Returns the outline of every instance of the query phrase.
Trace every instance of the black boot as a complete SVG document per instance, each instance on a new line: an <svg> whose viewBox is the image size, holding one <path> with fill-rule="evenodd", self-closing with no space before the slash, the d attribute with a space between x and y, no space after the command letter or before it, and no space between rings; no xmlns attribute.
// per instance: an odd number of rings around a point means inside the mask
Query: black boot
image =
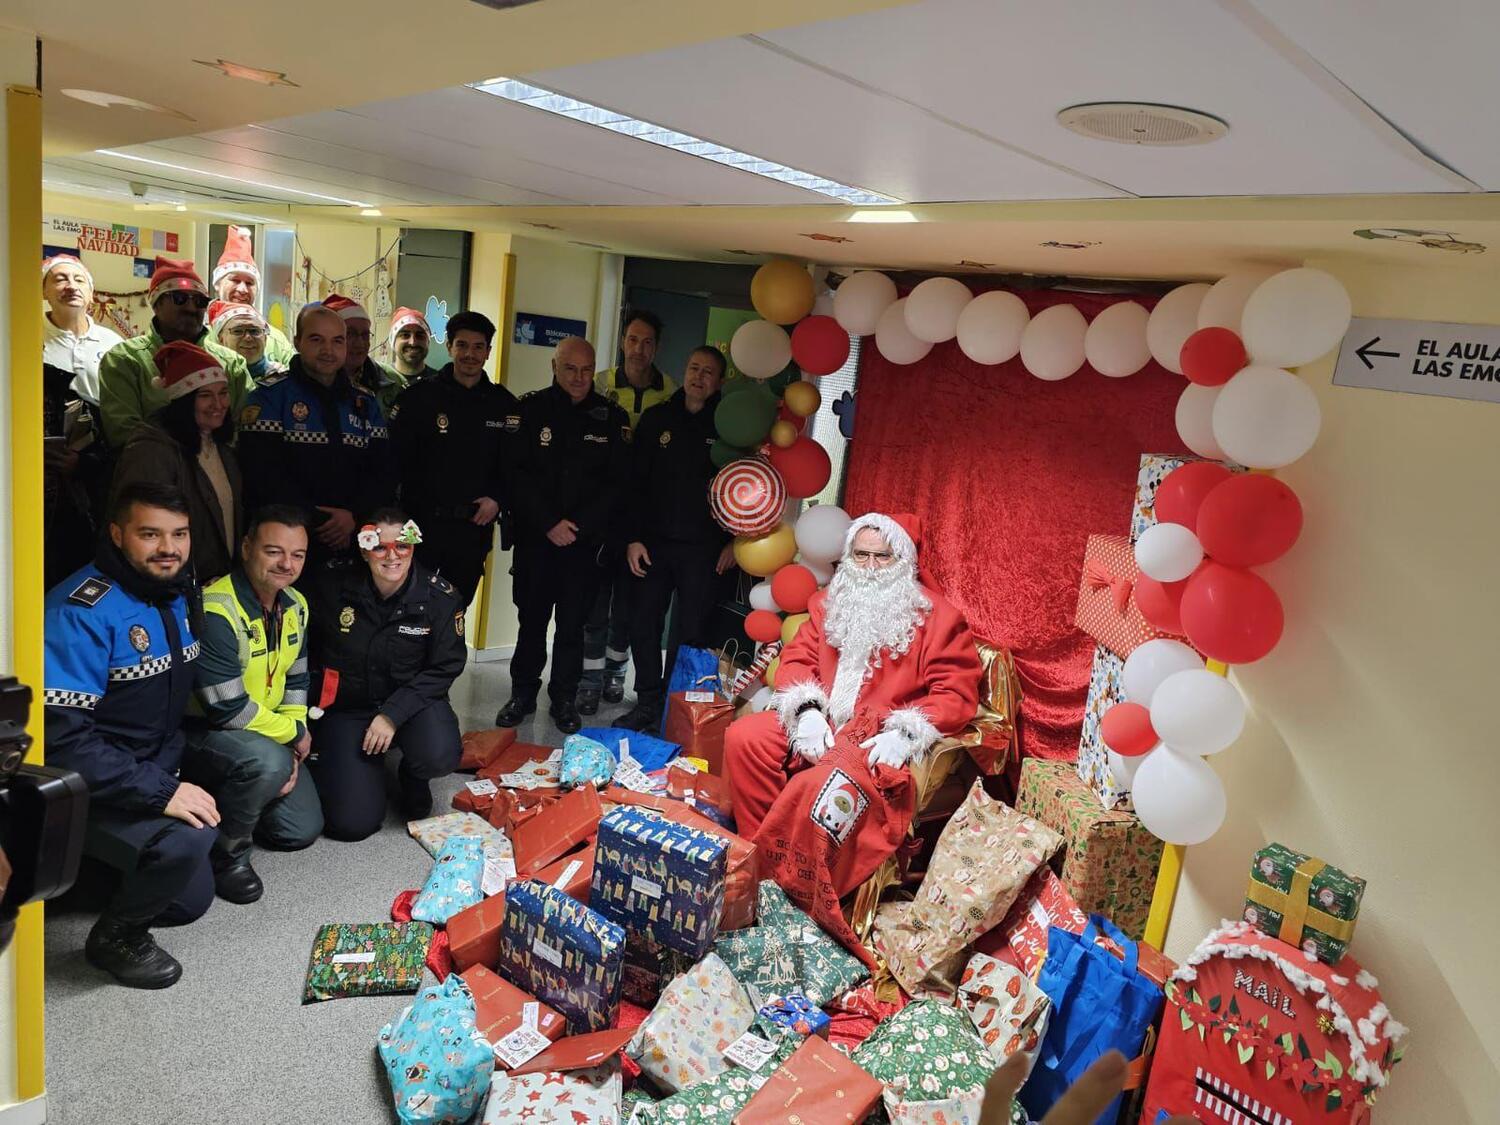
<svg viewBox="0 0 1500 1125"><path fill-rule="evenodd" d="M582 715L594 716L598 712L601 699L601 691L599 687L591 685L582 685L578 690L576 700L576 709Z"/></svg>
<svg viewBox="0 0 1500 1125"><path fill-rule="evenodd" d="M612 725L616 727L655 735L658 731L662 708L660 700L640 699L631 710L622 714L612 721Z"/></svg>
<svg viewBox="0 0 1500 1125"><path fill-rule="evenodd" d="M535 698L526 699L518 697L512 697L501 709L496 715L495 726L505 728L512 728L517 726L536 710L536 702Z"/></svg>
<svg viewBox="0 0 1500 1125"><path fill-rule="evenodd" d="M582 722L578 710L571 700L553 701L549 709L549 714L557 727L563 734L573 734L582 728Z"/></svg>
<svg viewBox="0 0 1500 1125"><path fill-rule="evenodd" d="M113 975L118 982L128 987L144 989L160 989L170 987L182 976L182 966L157 944L144 924L128 923L102 915L88 934L84 954L89 963Z"/></svg>
<svg viewBox="0 0 1500 1125"><path fill-rule="evenodd" d="M607 667L605 673L602 694L604 702L615 704L622 702L624 697L625 671L624 667Z"/></svg>
<svg viewBox="0 0 1500 1125"><path fill-rule="evenodd" d="M236 904L250 904L261 898L264 890L263 883L249 862L249 840L225 840L221 837L210 852L216 894L226 901Z"/></svg>

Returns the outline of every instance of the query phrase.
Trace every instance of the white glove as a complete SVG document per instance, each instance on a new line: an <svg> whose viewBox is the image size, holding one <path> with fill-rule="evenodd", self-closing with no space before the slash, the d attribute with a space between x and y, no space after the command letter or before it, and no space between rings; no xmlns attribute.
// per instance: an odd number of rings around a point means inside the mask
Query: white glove
<svg viewBox="0 0 1500 1125"><path fill-rule="evenodd" d="M894 730L886 730L861 743L860 747L869 751L867 762L872 768L878 765L899 769L907 764L912 754L912 745L905 736Z"/></svg>
<svg viewBox="0 0 1500 1125"><path fill-rule="evenodd" d="M816 763L834 743L834 735L826 717L820 710L808 709L797 717L796 728L792 740L794 749L809 763Z"/></svg>

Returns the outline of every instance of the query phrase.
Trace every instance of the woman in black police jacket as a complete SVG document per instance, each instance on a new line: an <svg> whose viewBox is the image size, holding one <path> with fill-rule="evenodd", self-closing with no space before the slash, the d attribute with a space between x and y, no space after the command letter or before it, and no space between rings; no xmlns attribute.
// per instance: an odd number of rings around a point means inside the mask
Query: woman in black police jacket
<svg viewBox="0 0 1500 1125"><path fill-rule="evenodd" d="M312 724L312 751L308 760L323 806L326 834L337 839L360 840L378 831L385 817L387 776L381 759L388 750L399 747L398 798L403 819L417 819L431 814L430 779L452 773L460 760L460 731L447 693L467 661L463 630L465 608L449 583L413 561L413 547L421 541L419 529L399 510L387 508L374 512L358 533L359 558L333 560L321 567L310 584L313 690L309 703L322 711Z"/></svg>

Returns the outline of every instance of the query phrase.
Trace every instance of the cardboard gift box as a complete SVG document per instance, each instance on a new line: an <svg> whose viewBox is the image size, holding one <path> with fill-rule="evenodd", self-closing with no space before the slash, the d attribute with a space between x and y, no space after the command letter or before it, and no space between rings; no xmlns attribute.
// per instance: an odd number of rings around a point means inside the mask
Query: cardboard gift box
<svg viewBox="0 0 1500 1125"><path fill-rule="evenodd" d="M511 842L504 832L497 829L482 817L469 812L451 812L407 823L407 831L435 860L449 839L456 836L476 836L481 839L484 850L502 856L510 856L512 852Z"/></svg>
<svg viewBox="0 0 1500 1125"><path fill-rule="evenodd" d="M665 984L677 975L692 967L693 961L690 957L664 948L644 935L628 933L623 968L622 999L648 1009L655 1005Z"/></svg>
<svg viewBox="0 0 1500 1125"><path fill-rule="evenodd" d="M1115 776L1109 762L1108 751L1100 735L1100 726L1104 712L1114 705L1125 701L1123 682L1124 660L1103 645L1096 645L1082 722L1077 761L1077 772L1096 794L1105 809L1119 808L1129 811L1134 810L1129 791Z"/></svg>
<svg viewBox="0 0 1500 1125"><path fill-rule="evenodd" d="M521 881L508 888L496 971L563 1014L574 1034L602 1029L612 1024L618 1007L625 933L622 928L561 891L534 881Z"/></svg>
<svg viewBox="0 0 1500 1125"><path fill-rule="evenodd" d="M1081 936L1088 923L1088 918L1050 867L1042 866L1031 878L1000 925L975 944L976 951L1014 961L1031 979L1035 980L1046 957L1049 929L1054 926Z"/></svg>
<svg viewBox="0 0 1500 1125"><path fill-rule="evenodd" d="M461 737L461 758L458 767L459 771L472 771L481 769L488 765L516 742L517 732L515 728L496 728L487 730L466 732Z"/></svg>
<svg viewBox="0 0 1500 1125"><path fill-rule="evenodd" d="M1103 914L1135 940L1143 936L1164 845L1132 813L1102 808L1096 795L1079 776L1072 762L1029 759L1023 762L1016 807L1062 833L1065 841L1059 875L1082 912Z"/></svg>
<svg viewBox="0 0 1500 1125"><path fill-rule="evenodd" d="M734 1119L734 1125L786 1125L790 1122L847 1123L862 1122L881 1099L883 1083L822 1039L813 1037L803 1041L797 1048L771 1075Z"/></svg>
<svg viewBox="0 0 1500 1125"><path fill-rule="evenodd" d="M1125 536L1091 535L1088 540L1079 592L1075 610L1075 625L1121 658L1128 657L1134 649L1149 640L1171 635L1151 625L1143 616L1134 596L1134 586L1140 575L1134 559L1132 542Z"/></svg>
<svg viewBox="0 0 1500 1125"><path fill-rule="evenodd" d="M1366 881L1278 843L1272 843L1255 852L1242 918L1261 932L1308 952L1327 964L1338 964L1351 941Z"/></svg>
<svg viewBox="0 0 1500 1125"><path fill-rule="evenodd" d="M643 934L662 946L698 958L709 950L715 940L724 899L728 841L721 835L680 824L646 809L624 806L612 810L600 823L590 900L592 907L631 932Z"/></svg>
<svg viewBox="0 0 1500 1125"><path fill-rule="evenodd" d="M473 813L490 821L490 813L498 795L502 792L493 780L487 779L474 779L464 782L455 793L452 802L453 811Z"/></svg>
<svg viewBox="0 0 1500 1125"><path fill-rule="evenodd" d="M473 998L475 1009L475 1025L486 1040L492 1045L524 1024L531 1023L540 1034L554 1042L564 1035L567 1024L561 1015L482 965L474 965L462 971L461 975ZM534 1017L528 1016L528 1005L534 1005Z"/></svg>
<svg viewBox="0 0 1500 1125"><path fill-rule="evenodd" d="M665 738L680 745L682 754L700 758L707 762L708 772L717 775L722 774L725 735L734 717L734 704L711 691L673 692L668 698L667 716L663 733Z"/></svg>
<svg viewBox="0 0 1500 1125"><path fill-rule="evenodd" d="M430 924L419 922L391 923L338 923L322 925L318 930L312 947L302 1000L304 1004L333 998L408 992L415 993L420 985L426 956L434 931Z"/></svg>
<svg viewBox="0 0 1500 1125"><path fill-rule="evenodd" d="M522 878L537 878L539 873L597 833L603 811L598 791L589 785L569 792L547 808L545 815L533 816L514 828L512 836L517 875Z"/></svg>
<svg viewBox="0 0 1500 1125"><path fill-rule="evenodd" d="M449 952L456 970L462 971L473 965L493 966L499 957L500 935L505 915L505 894L497 894L452 915L446 924Z"/></svg>
<svg viewBox="0 0 1500 1125"><path fill-rule="evenodd" d="M818 1036L826 1039L831 1025L830 1017L810 1001L804 994L794 991L765 1003L757 1014L757 1025L775 1034L791 1034L799 1037Z"/></svg>

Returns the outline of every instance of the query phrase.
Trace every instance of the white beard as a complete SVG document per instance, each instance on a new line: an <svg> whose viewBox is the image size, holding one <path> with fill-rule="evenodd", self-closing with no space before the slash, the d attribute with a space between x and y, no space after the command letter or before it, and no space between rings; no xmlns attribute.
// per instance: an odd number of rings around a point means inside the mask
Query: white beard
<svg viewBox="0 0 1500 1125"><path fill-rule="evenodd" d="M899 559L883 569L864 569L847 561L840 565L828 588L825 636L839 654L835 679L828 697L833 726L840 727L853 715L862 685L885 658L895 659L907 654L917 630L932 607L917 581L913 564Z"/></svg>

